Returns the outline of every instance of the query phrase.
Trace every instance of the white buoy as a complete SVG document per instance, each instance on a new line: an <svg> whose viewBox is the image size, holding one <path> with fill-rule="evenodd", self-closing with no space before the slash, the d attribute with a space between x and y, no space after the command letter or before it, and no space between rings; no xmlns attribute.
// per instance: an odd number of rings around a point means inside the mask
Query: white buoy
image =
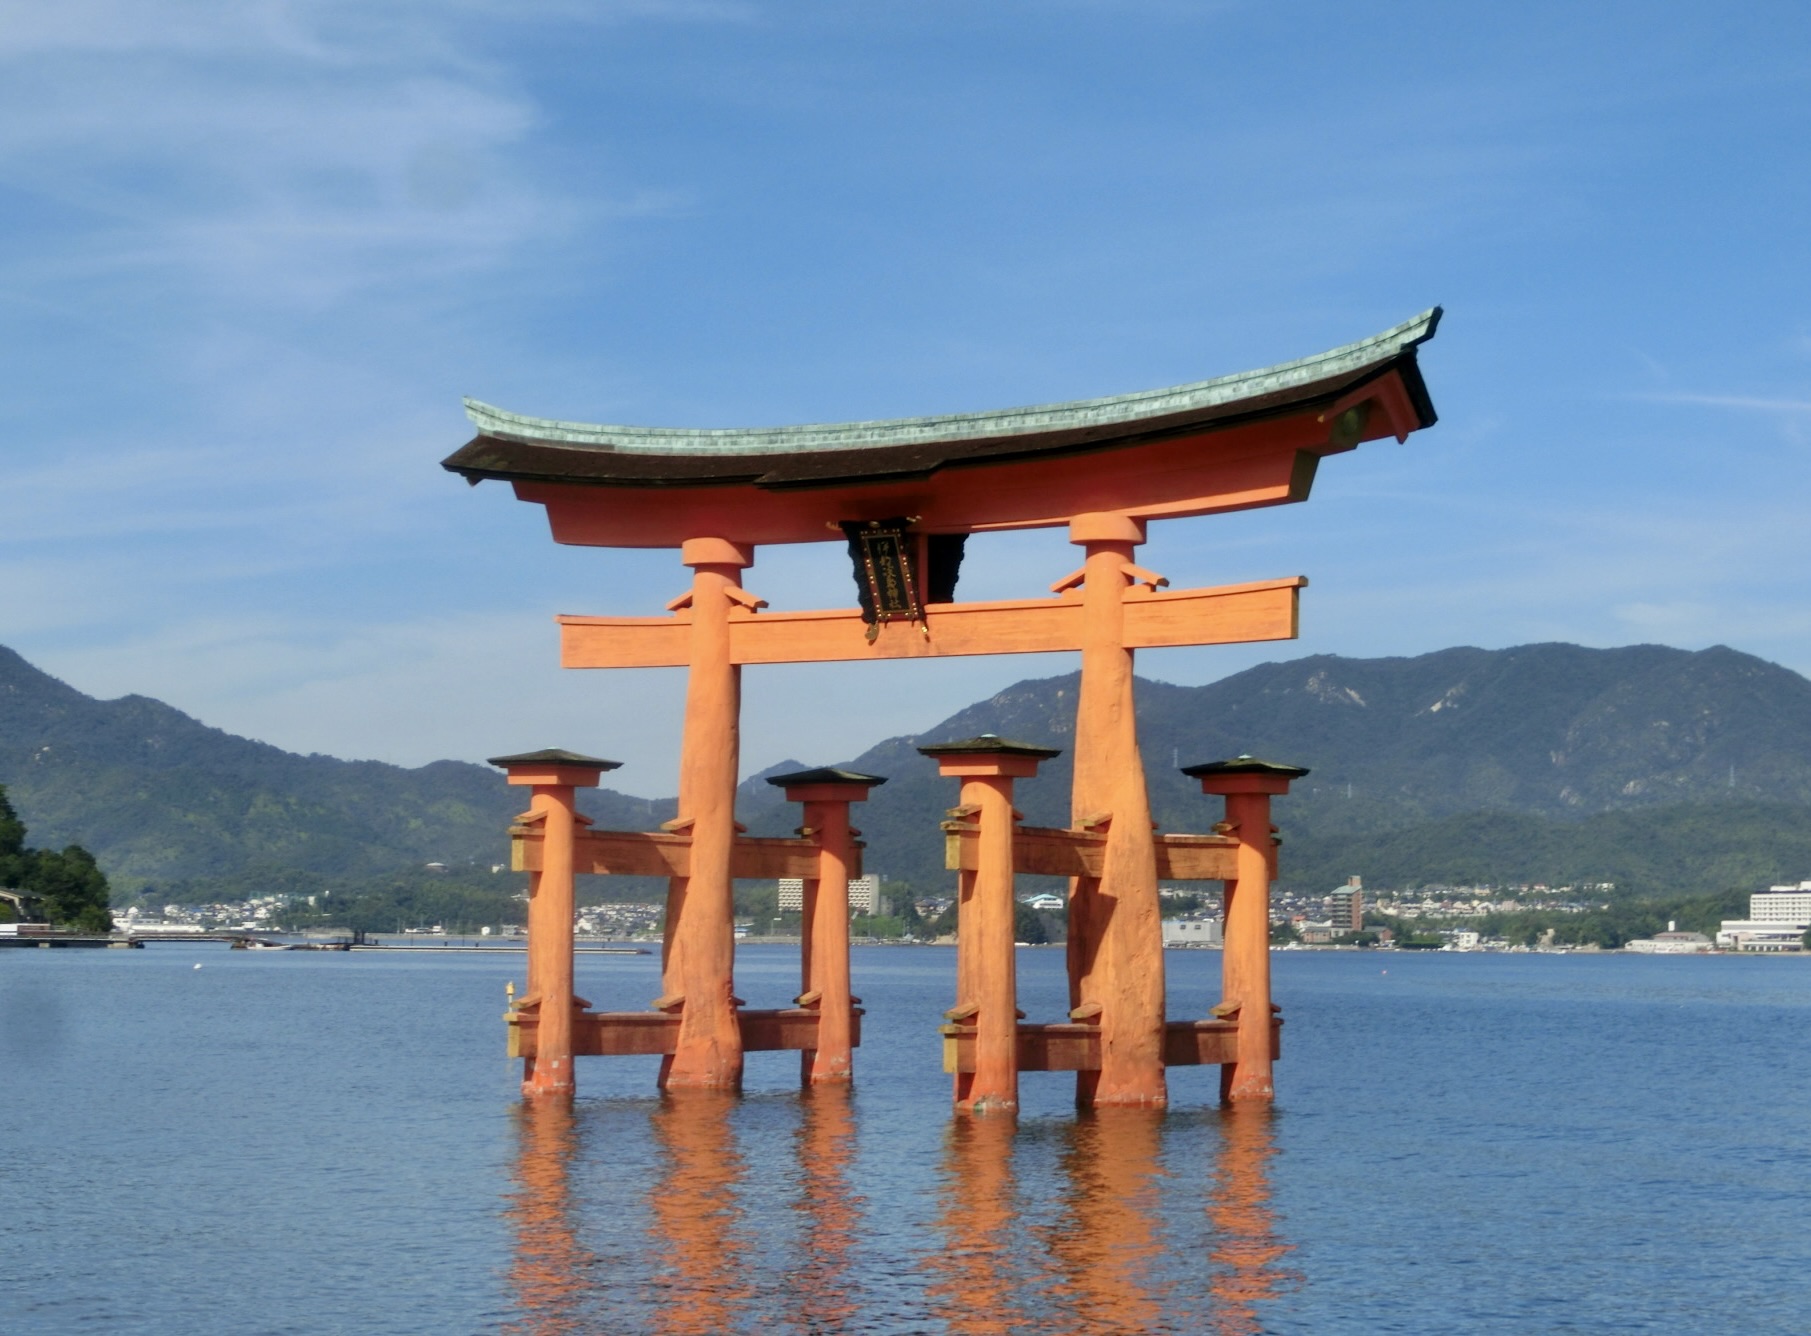
<svg viewBox="0 0 1811 1336"><path fill-rule="evenodd" d="M196 970L200 970L202 968L202 964L198 962L192 967Z"/></svg>

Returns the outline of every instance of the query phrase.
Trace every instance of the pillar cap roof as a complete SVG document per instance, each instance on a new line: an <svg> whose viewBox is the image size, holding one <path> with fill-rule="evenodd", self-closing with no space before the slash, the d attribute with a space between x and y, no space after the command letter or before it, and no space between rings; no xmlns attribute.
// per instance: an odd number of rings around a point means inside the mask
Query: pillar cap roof
<svg viewBox="0 0 1811 1336"><path fill-rule="evenodd" d="M1061 754L1061 749L1045 747L1002 738L993 734L983 734L967 739L926 745L916 748L921 754L931 757L970 755L1009 755L1042 758L1051 758Z"/></svg>
<svg viewBox="0 0 1811 1336"><path fill-rule="evenodd" d="M888 782L886 777L871 775L830 767L821 767L792 773L767 777L766 782L777 787L798 787L810 785L842 785L874 787Z"/></svg>
<svg viewBox="0 0 1811 1336"><path fill-rule="evenodd" d="M1236 758L1181 767L1181 773L1192 778L1207 778L1212 776L1249 774L1268 775L1290 779L1300 778L1310 773L1310 769L1255 758L1247 754L1242 754Z"/></svg>
<svg viewBox="0 0 1811 1336"><path fill-rule="evenodd" d="M563 749L550 748L525 753L488 758L487 764L500 767L535 765L550 765L580 767L607 771L620 768L620 762L585 755Z"/></svg>

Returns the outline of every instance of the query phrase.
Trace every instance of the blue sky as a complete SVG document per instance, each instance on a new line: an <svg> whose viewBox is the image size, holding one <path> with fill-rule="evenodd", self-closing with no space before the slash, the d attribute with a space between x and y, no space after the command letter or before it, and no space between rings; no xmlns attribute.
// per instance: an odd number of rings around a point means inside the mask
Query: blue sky
<svg viewBox="0 0 1811 1336"><path fill-rule="evenodd" d="M152 694L216 725L295 749L406 763L560 744L623 759L622 789L670 792L683 681L677 672L561 673L552 614L653 612L687 582L674 554L559 548L504 485L469 489L437 464L468 437L462 394L535 415L663 425L761 425L989 408L1142 389L1260 366L1352 341L1441 302L1448 318L1422 359L1442 423L1328 462L1307 505L1154 526L1142 560L1182 586L1308 574L1299 644L1146 653L1143 674L1190 683L1295 654L1408 655L1452 645L1723 643L1811 672L1806 536L1811 487L1811 10L1803 5L1190 3L1185 0L577 0L0 1L0 352L7 426L0 452L0 640L85 692ZM744 766L839 760L1024 678L1069 670L1062 658L750 670L745 681ZM1076 564L1059 532L976 540L964 597L1034 594ZM848 573L833 545L763 550L746 583L778 607L848 604Z"/></svg>

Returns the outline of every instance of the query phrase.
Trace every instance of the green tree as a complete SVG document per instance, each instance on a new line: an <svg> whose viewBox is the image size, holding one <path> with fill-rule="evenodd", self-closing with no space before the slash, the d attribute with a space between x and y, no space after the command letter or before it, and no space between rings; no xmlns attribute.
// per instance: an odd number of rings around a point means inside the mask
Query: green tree
<svg viewBox="0 0 1811 1336"><path fill-rule="evenodd" d="M1281 945L1300 942L1300 935L1292 923L1286 920L1279 920L1271 924L1269 934L1269 940L1272 945Z"/></svg>
<svg viewBox="0 0 1811 1336"><path fill-rule="evenodd" d="M1042 915L1023 902L1015 901L1014 916L1014 940L1035 945L1048 943L1049 937Z"/></svg>
<svg viewBox="0 0 1811 1336"><path fill-rule="evenodd" d="M79 845L70 845L59 853L25 847L26 828L0 785L0 886L24 892L35 899L37 909L49 922L85 932L103 933L112 930L108 882L90 854Z"/></svg>
<svg viewBox="0 0 1811 1336"><path fill-rule="evenodd" d="M0 786L0 870L8 866L6 860L16 858L23 852L26 827L17 815L8 798L4 786Z"/></svg>
<svg viewBox="0 0 1811 1336"><path fill-rule="evenodd" d="M26 889L38 896L47 920L84 932L103 933L113 930L108 883L91 854L79 845L69 845L62 852L26 851L31 865L24 880Z"/></svg>

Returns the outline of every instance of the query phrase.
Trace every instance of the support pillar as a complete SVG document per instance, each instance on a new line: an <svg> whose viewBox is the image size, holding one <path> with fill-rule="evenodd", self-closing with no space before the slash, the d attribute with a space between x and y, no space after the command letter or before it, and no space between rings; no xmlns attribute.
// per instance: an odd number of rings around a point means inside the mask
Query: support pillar
<svg viewBox="0 0 1811 1336"><path fill-rule="evenodd" d="M1082 580L1083 625L1082 664L1075 733L1072 825L1107 831L1101 876L1071 880L1067 945L1072 1017L1100 1025L1101 1069L1076 1073L1077 1105L1166 1105L1167 1091L1163 1053L1165 987L1160 904L1149 802L1135 725L1133 651L1124 646L1124 605L1127 592L1137 582L1167 583L1132 564L1133 551L1145 540L1145 522L1115 512L1077 515L1070 524L1070 541L1085 548L1085 566L1057 588Z"/></svg>
<svg viewBox="0 0 1811 1336"><path fill-rule="evenodd" d="M573 1013L581 1004L574 996L574 921L575 903L574 840L578 826L588 821L576 812L575 788L596 786L603 771L618 768L618 763L556 749L490 759L490 764L505 768L510 785L530 787L532 804L522 819L542 826L542 868L529 874L526 995L516 1003L519 1010L535 1010L538 1018L536 1056L524 1059L523 1094L569 1096L574 1092Z"/></svg>
<svg viewBox="0 0 1811 1336"><path fill-rule="evenodd" d="M976 1113L1016 1113L1018 1102L1018 1051L1014 922L1015 904L1013 779L1035 777L1039 763L1059 751L984 735L973 739L921 747L918 751L938 761L941 775L962 778L960 811L978 824L977 859L967 902L958 910L959 983L966 979L974 991L959 998L949 1018L975 1027L975 1071L955 1074L955 1105L960 1110Z"/></svg>
<svg viewBox="0 0 1811 1336"><path fill-rule="evenodd" d="M678 817L671 827L691 833L690 875L669 881L661 1008L681 1015L675 1051L663 1060L659 1083L662 1089L739 1090L742 1077L743 1051L733 988L734 926L732 863L735 833L734 803L739 761L740 668L731 661L729 625L731 607L755 602L740 591L741 570L753 564L752 547L713 537L687 540L682 547L682 561L694 570L693 588L678 603L691 609L691 651L679 782Z"/></svg>
<svg viewBox="0 0 1811 1336"><path fill-rule="evenodd" d="M882 777L825 768L768 778L768 782L784 790L787 801L803 803L804 822L799 834L819 844L817 877L804 879L801 933L801 991L796 1004L818 1012L817 1048L801 1051L801 1082L804 1086L846 1084L852 1080L853 1016L849 951L849 871L856 861L856 832L850 824L850 804L866 800L870 789L887 781Z"/></svg>
<svg viewBox="0 0 1811 1336"><path fill-rule="evenodd" d="M1221 1067L1221 1094L1223 1102L1268 1101L1274 1100L1272 1007L1270 982L1269 889L1275 874L1276 839L1270 818L1270 798L1287 793L1291 781L1310 773L1305 769L1240 756L1233 760L1183 768L1183 773L1199 779L1204 793L1225 796L1226 821L1216 829L1236 839L1236 880L1226 883L1222 999L1214 1014L1238 1021L1236 1061Z"/></svg>

